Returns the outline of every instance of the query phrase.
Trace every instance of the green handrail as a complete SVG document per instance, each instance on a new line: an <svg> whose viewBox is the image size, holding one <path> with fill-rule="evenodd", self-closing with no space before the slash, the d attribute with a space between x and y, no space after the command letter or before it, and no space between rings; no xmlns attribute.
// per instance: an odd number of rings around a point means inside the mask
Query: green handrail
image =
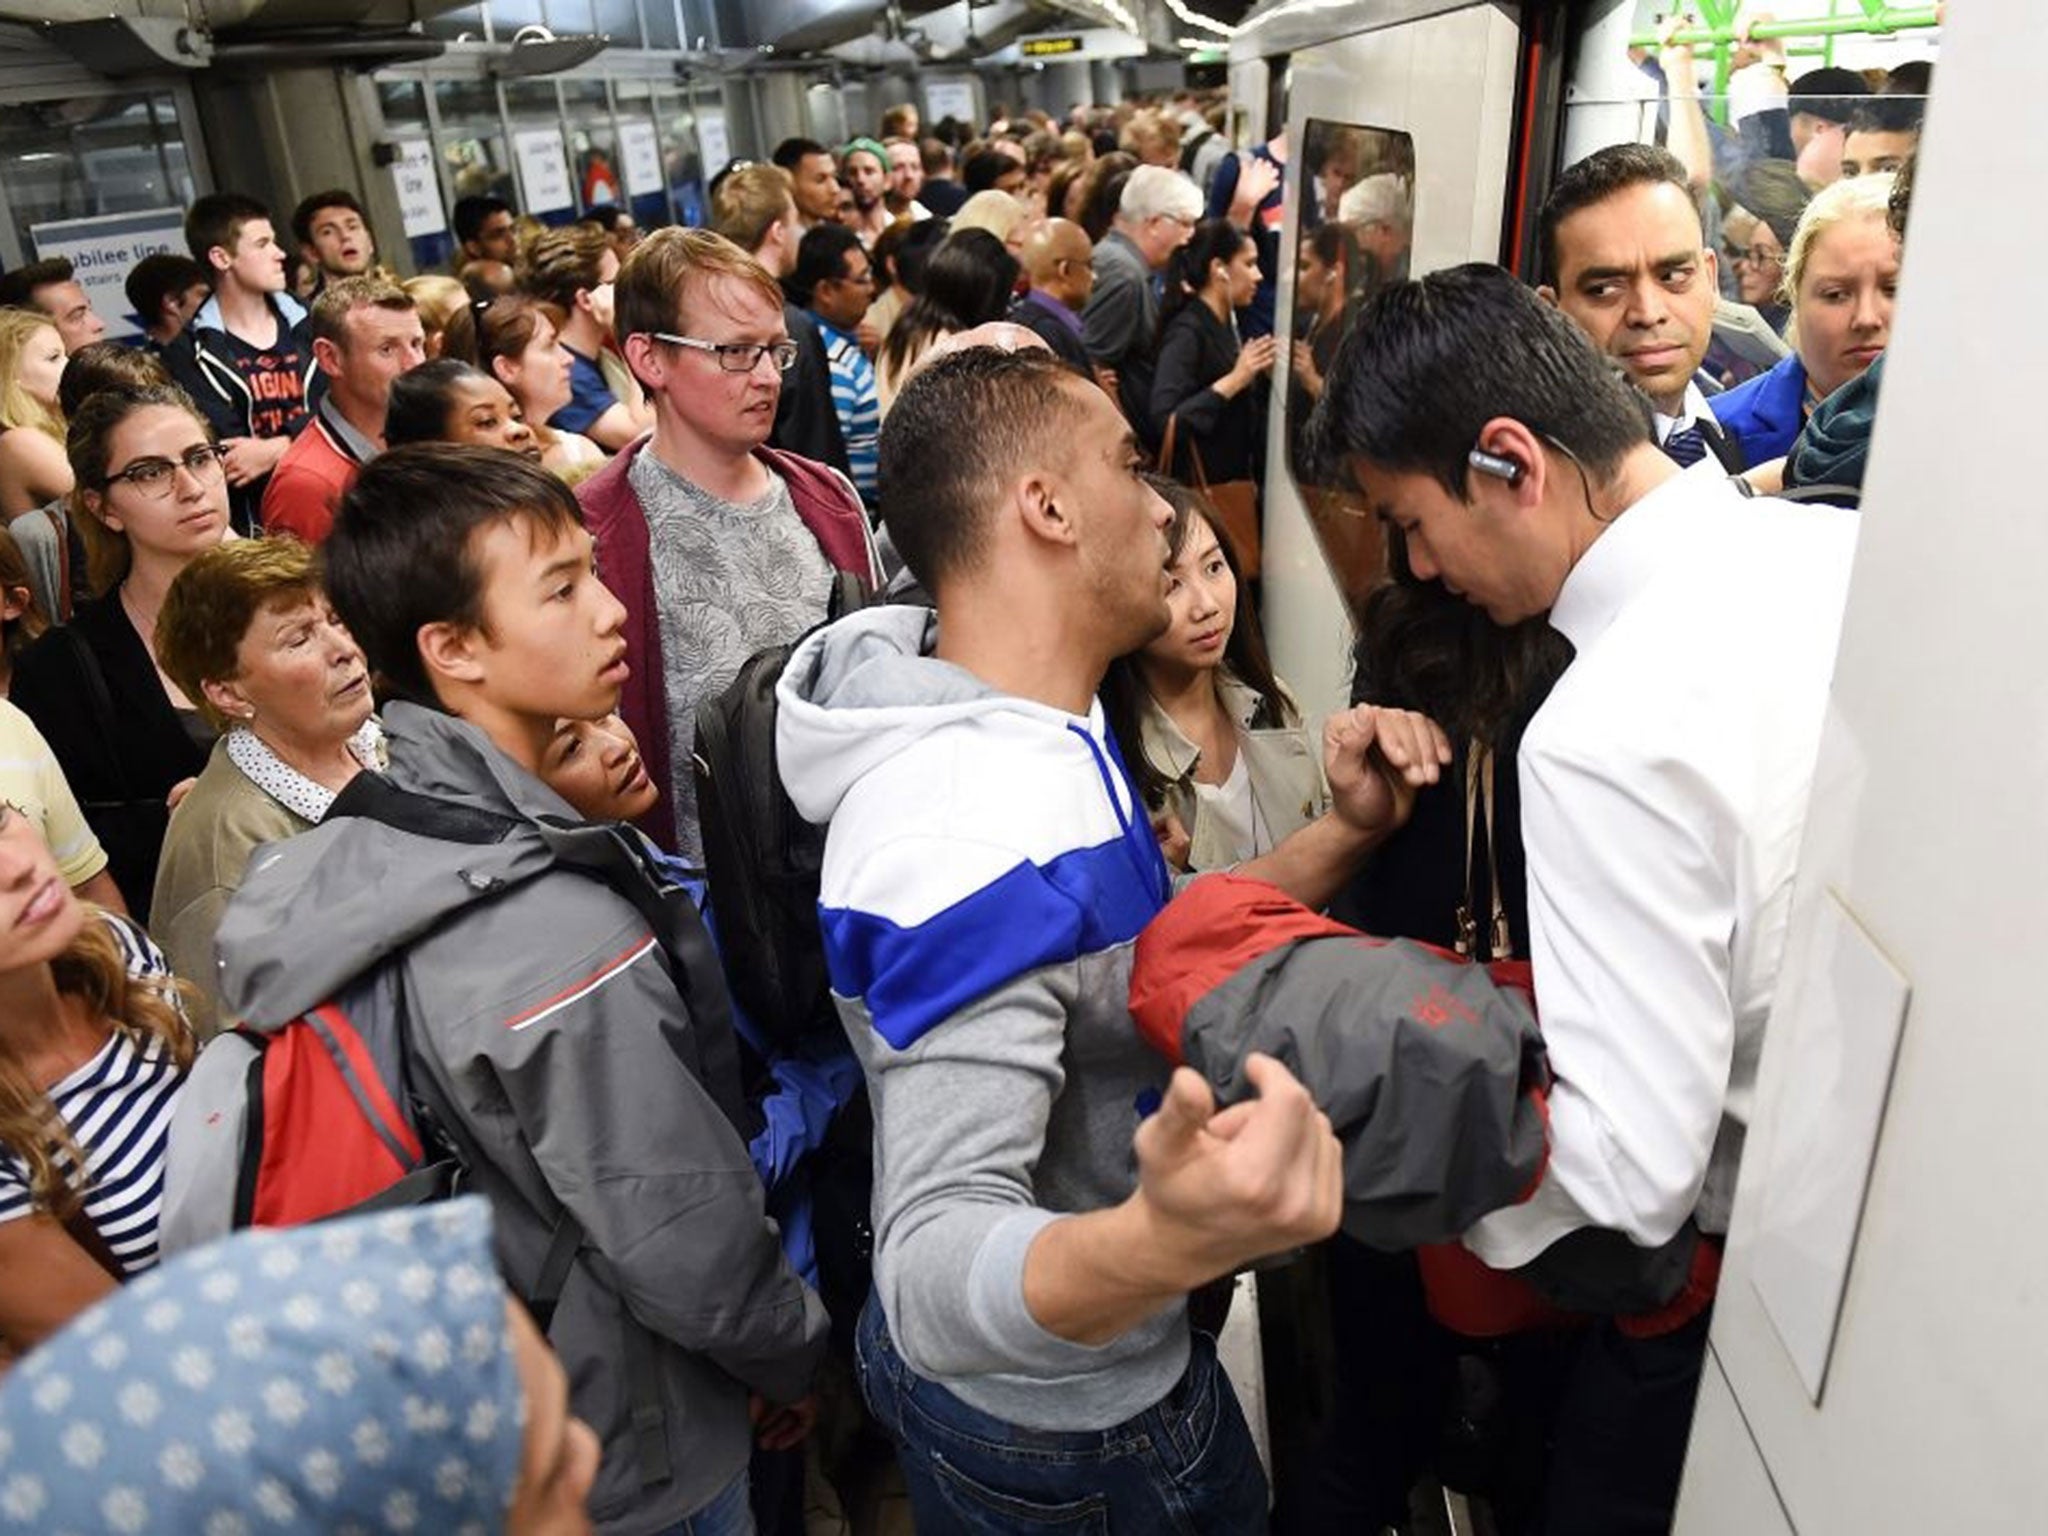
<svg viewBox="0 0 2048 1536"><path fill-rule="evenodd" d="M1814 18L1801 21L1769 21L1752 25L1748 34L1751 39L1826 37L1854 34L1879 34L1936 27L1941 19L1936 6L1896 7L1878 4L1855 15ZM1698 46L1732 44L1741 40L1733 25L1708 26L1682 30L1669 40L1673 45ZM1655 50L1663 41L1656 33L1632 35L1627 46Z"/></svg>

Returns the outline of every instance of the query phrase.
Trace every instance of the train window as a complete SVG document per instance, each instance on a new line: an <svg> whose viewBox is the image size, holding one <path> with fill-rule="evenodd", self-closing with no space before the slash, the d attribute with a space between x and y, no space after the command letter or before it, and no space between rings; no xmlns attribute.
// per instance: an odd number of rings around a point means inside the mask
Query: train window
<svg viewBox="0 0 2048 1536"><path fill-rule="evenodd" d="M685 46L683 31L675 0L639 0L645 31L645 47L657 50L675 50Z"/></svg>
<svg viewBox="0 0 2048 1536"><path fill-rule="evenodd" d="M1304 192L1294 260L1294 311L1290 332L1292 350L1284 410L1289 467L1327 561L1348 598L1355 603L1381 578L1384 561L1379 529L1353 503L1355 495L1339 478L1322 473L1309 454L1307 426L1340 341L1362 306L1381 288L1408 276L1414 212L1415 148L1411 135L1397 130L1309 119L1302 143Z"/></svg>
<svg viewBox="0 0 2048 1536"><path fill-rule="evenodd" d="M494 196L519 205L494 84L487 80L448 79L434 81L435 103L440 129L440 151L446 164L450 188L455 198L473 195Z"/></svg>
<svg viewBox="0 0 2048 1536"><path fill-rule="evenodd" d="M87 101L50 101L0 107L0 188L13 221L13 235L24 258L32 249L31 226L50 221L186 206L196 196L174 100L168 94L140 92L110 95Z"/></svg>
<svg viewBox="0 0 2048 1536"><path fill-rule="evenodd" d="M609 37L614 48L639 49L643 44L639 7L635 0L595 0L593 7L593 31Z"/></svg>

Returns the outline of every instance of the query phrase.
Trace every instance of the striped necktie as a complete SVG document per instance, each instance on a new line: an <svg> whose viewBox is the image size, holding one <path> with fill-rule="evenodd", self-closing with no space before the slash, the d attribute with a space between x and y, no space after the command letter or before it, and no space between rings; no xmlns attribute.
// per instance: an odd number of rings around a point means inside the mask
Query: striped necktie
<svg viewBox="0 0 2048 1536"><path fill-rule="evenodd" d="M1688 467L1698 462L1708 454L1708 448L1704 436L1696 423L1673 431L1663 440L1662 451L1681 467Z"/></svg>

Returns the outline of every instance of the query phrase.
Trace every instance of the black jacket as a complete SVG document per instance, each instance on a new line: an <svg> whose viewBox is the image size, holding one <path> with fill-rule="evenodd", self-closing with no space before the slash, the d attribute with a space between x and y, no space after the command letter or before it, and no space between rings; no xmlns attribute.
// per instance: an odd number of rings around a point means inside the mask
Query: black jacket
<svg viewBox="0 0 2048 1536"><path fill-rule="evenodd" d="M1028 294L1014 305L1008 318L1036 333L1061 360L1092 376L1092 365L1080 331L1065 324L1053 310L1036 301L1035 295Z"/></svg>
<svg viewBox="0 0 2048 1536"><path fill-rule="evenodd" d="M829 465L852 478L840 420L832 402L828 359L814 319L799 307L785 301L783 318L791 339L798 344L797 358L783 378L769 445Z"/></svg>
<svg viewBox="0 0 2048 1536"><path fill-rule="evenodd" d="M1163 436L1169 417L1178 417L1176 464L1170 467L1177 477L1190 478L1192 448L1198 452L1206 479L1212 483L1257 478L1259 440L1263 429L1265 388L1258 384L1227 400L1212 387L1235 365L1241 346L1230 325L1220 320L1199 300L1187 302L1163 328L1150 394L1150 425L1156 441Z"/></svg>

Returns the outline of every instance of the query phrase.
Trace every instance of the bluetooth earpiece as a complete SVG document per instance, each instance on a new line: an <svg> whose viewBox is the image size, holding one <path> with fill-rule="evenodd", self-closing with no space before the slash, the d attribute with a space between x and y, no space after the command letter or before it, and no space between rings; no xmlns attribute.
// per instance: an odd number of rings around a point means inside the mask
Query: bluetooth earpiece
<svg viewBox="0 0 2048 1536"><path fill-rule="evenodd" d="M1468 462L1472 469L1505 482L1510 486L1518 486L1526 472L1525 466L1518 460L1475 448L1468 453Z"/></svg>

